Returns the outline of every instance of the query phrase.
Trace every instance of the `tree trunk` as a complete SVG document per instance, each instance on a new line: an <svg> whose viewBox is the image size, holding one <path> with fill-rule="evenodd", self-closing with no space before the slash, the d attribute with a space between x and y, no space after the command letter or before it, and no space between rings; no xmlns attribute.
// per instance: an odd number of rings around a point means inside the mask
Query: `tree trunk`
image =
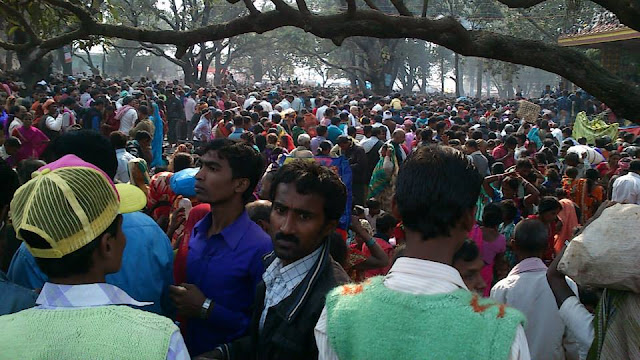
<svg viewBox="0 0 640 360"><path fill-rule="evenodd" d="M137 51L128 50L124 50L124 54L121 71L123 77L126 77L131 76L133 70L134 60L137 54Z"/></svg>
<svg viewBox="0 0 640 360"><path fill-rule="evenodd" d="M444 94L445 92L445 81L444 56L441 56L440 59L440 71L441 89L441 93Z"/></svg>
<svg viewBox="0 0 640 360"><path fill-rule="evenodd" d="M252 56L251 58L252 64L252 72L254 80L254 82L262 82L262 81L264 74L264 69L263 65L262 60L260 57L256 56Z"/></svg>
<svg viewBox="0 0 640 360"><path fill-rule="evenodd" d="M7 50L5 52L5 71L11 71L13 68L13 51Z"/></svg>
<svg viewBox="0 0 640 360"><path fill-rule="evenodd" d="M454 53L454 59L455 65L454 63L455 88L455 92L456 98L460 97L462 93L461 84L462 82L460 68L460 60L459 55L458 53Z"/></svg>
<svg viewBox="0 0 640 360"><path fill-rule="evenodd" d="M105 49L103 48L103 53L102 57L101 66L102 74L106 75L106 51L104 51Z"/></svg>
<svg viewBox="0 0 640 360"><path fill-rule="evenodd" d="M485 79L486 77L486 89L488 99L490 96L491 98L491 86L492 88L491 81L491 74L488 70L486 73Z"/></svg>
<svg viewBox="0 0 640 360"><path fill-rule="evenodd" d="M480 58L476 58L477 62L476 77L476 92L475 97L480 98L482 97L483 70L483 60Z"/></svg>
<svg viewBox="0 0 640 360"><path fill-rule="evenodd" d="M186 60L181 66L182 69L184 74L184 80L185 84L191 83L195 83L196 82L197 72L197 68L195 68L195 70L190 61Z"/></svg>

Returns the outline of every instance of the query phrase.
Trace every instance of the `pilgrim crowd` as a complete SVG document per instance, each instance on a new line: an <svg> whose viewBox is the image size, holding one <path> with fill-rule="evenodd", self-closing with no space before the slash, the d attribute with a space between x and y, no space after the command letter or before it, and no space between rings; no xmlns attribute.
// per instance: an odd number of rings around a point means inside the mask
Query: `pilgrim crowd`
<svg viewBox="0 0 640 360"><path fill-rule="evenodd" d="M583 92L554 91L549 87L536 99L477 99L429 95L372 96L343 89L309 88L291 82L259 87L226 86L202 87L162 81L52 76L28 90L10 79L0 79L0 189L0 359L627 359L640 358L640 313L620 304L640 304L637 293L610 296L607 289L579 285L557 269L566 245L614 203L640 205L640 139L629 133L590 139L573 135L577 113L613 115L606 106ZM521 100L538 105L538 113L520 116Z"/></svg>

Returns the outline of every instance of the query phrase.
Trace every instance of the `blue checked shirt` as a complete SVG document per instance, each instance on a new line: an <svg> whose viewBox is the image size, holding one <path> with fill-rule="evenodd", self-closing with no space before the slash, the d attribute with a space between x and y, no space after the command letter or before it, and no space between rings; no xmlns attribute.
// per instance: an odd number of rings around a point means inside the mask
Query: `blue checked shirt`
<svg viewBox="0 0 640 360"><path fill-rule="evenodd" d="M116 286L104 283L100 283L79 285L60 285L47 282L44 286L36 301L36 309L41 309L45 310L67 308L79 308L99 306L116 305L144 306L151 305L151 302L140 302L133 299L125 292ZM166 360L174 360L191 359L182 336L178 329L171 336Z"/></svg>
<svg viewBox="0 0 640 360"><path fill-rule="evenodd" d="M277 258L271 263L262 276L266 288L264 306L260 320L260 332L262 330L269 308L275 306L294 292L293 291L302 281L316 262L322 251L324 246L323 245L310 254L284 267L281 259Z"/></svg>

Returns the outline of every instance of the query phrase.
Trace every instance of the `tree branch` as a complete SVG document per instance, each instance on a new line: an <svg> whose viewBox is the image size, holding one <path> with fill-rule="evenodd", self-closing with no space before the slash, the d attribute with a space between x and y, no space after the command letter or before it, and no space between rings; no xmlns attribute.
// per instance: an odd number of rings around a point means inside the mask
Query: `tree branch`
<svg viewBox="0 0 640 360"><path fill-rule="evenodd" d="M593 0L591 1L601 6L615 14L621 23L637 31L640 31L640 6L637 0ZM546 0L496 0L510 8L528 8L544 2Z"/></svg>
<svg viewBox="0 0 640 360"><path fill-rule="evenodd" d="M355 0L346 0L347 4L347 14L349 17L353 17L355 14L357 7L356 9L356 4Z"/></svg>
<svg viewBox="0 0 640 360"><path fill-rule="evenodd" d="M375 4L372 0L364 0L365 4L370 8L373 10L377 11L381 11L380 10Z"/></svg>
<svg viewBox="0 0 640 360"><path fill-rule="evenodd" d="M205 41L213 41L253 32L261 34L268 31L287 26L299 28L322 38L329 39L339 45L348 37L364 36L384 39L415 38L438 44L462 55L494 59L538 68L563 76L608 105L618 115L640 122L640 90L625 80L614 75L575 49L481 30L467 30L451 16L437 19L403 16L391 16L379 11L364 9L356 9L354 16L350 19L346 13L323 15L304 15L281 0L272 0L277 10L264 12L256 15L241 16L225 23L213 24L187 31L151 30L127 26L98 23L87 17L88 12L82 8L63 0L42 0L52 4L58 4L84 19L79 29L42 42L36 49L20 44L14 45L22 49L30 49L36 54L42 54L66 44L76 39L83 39L91 35L162 44L173 44L177 49L177 55L185 52L192 45ZM619 2L629 5L629 0L621 0Z"/></svg>
<svg viewBox="0 0 640 360"><path fill-rule="evenodd" d="M255 6L253 2L253 0L243 0L246 8L249 10L250 15L257 15L261 13Z"/></svg>
<svg viewBox="0 0 640 360"><path fill-rule="evenodd" d="M391 0L391 1L394 6L398 11L400 15L404 16L408 16L412 17L413 13L408 9L403 0Z"/></svg>
<svg viewBox="0 0 640 360"><path fill-rule="evenodd" d="M17 21L22 27L27 35L28 39L28 43L40 43L41 41L31 26L20 12L8 4L4 1L0 1L0 9L5 12L8 17L12 18Z"/></svg>
<svg viewBox="0 0 640 360"><path fill-rule="evenodd" d="M311 13L307 5L305 0L296 0L296 3L300 12L303 14L307 15L311 15Z"/></svg>
<svg viewBox="0 0 640 360"><path fill-rule="evenodd" d="M429 0L423 0L423 4L421 17L426 17L427 13L428 6L429 4Z"/></svg>

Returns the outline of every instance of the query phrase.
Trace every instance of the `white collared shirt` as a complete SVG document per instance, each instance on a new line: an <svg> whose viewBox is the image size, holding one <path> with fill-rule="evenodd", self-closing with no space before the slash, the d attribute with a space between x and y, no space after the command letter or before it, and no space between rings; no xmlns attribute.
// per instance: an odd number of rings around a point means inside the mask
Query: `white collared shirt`
<svg viewBox="0 0 640 360"><path fill-rule="evenodd" d="M629 173L616 179L613 185L612 197L612 201L629 204L635 204L640 205L640 175L633 172L629 172Z"/></svg>
<svg viewBox="0 0 640 360"><path fill-rule="evenodd" d="M448 293L460 289L467 289L458 271L451 266L435 262L405 257L400 257L394 264L385 278L383 283L388 289L417 295L421 294L426 295ZM317 345L319 353L319 360L338 360L338 356L331 346L327 334L327 312L325 307L314 330ZM514 341L511 348L509 360L529 360L530 358L527 340L522 326L518 324Z"/></svg>
<svg viewBox="0 0 640 360"><path fill-rule="evenodd" d="M115 179L116 180L122 183L129 183L130 179L128 167L128 162L133 159L136 159L136 157L130 153L126 151L125 147L120 149L116 149L116 156L118 164Z"/></svg>
<svg viewBox="0 0 640 360"><path fill-rule="evenodd" d="M566 327L560 316L554 295L548 283L546 276L547 268L540 258L528 258L523 260L514 267L505 279L500 280L491 290L491 298L499 302L503 303L520 311L527 317L527 323L525 327L525 332L532 359L565 360L565 354L574 355L569 358L578 358L577 348L570 343L568 337L565 341ZM567 282L572 290L577 294L577 288L574 282L567 278Z"/></svg>
<svg viewBox="0 0 640 360"><path fill-rule="evenodd" d="M143 306L152 305L154 302L143 302L137 301L129 296L125 291L113 285L105 283L99 283L76 285L63 285L46 282L43 287L41 292L36 301L36 309L42 309L43 311L66 308L67 309L72 308L76 309L90 307L114 305L120 305ZM180 331L178 329L171 335L166 360L175 360L190 359L189 354Z"/></svg>
<svg viewBox="0 0 640 360"><path fill-rule="evenodd" d="M264 325L269 308L275 306L290 295L297 286L301 283L315 263L323 250L325 246L321 246L310 254L284 267L281 259L277 258L271 263L262 276L266 288L265 295L264 305L260 320L259 327L261 332Z"/></svg>

